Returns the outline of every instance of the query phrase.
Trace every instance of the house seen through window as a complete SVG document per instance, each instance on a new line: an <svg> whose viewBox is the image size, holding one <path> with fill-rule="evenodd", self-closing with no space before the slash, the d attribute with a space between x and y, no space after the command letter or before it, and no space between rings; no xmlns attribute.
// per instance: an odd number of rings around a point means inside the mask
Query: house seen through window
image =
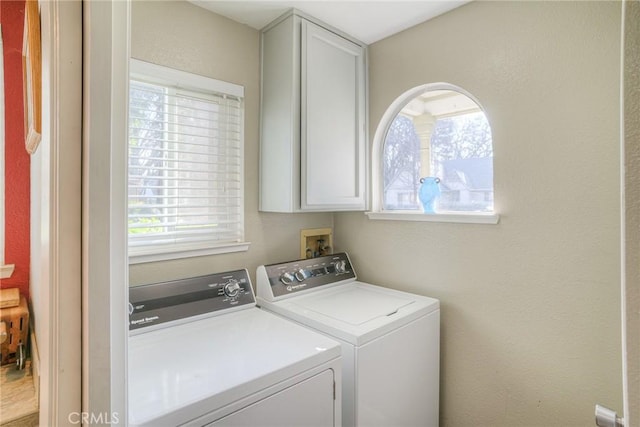
<svg viewBox="0 0 640 427"><path fill-rule="evenodd" d="M493 151L491 129L485 114L476 102L461 92L441 89L426 91L407 101L388 127L382 152L383 186L383 209L389 211L398 210L422 211L420 200L421 181L430 178L439 188L434 204L435 212L493 212Z"/></svg>

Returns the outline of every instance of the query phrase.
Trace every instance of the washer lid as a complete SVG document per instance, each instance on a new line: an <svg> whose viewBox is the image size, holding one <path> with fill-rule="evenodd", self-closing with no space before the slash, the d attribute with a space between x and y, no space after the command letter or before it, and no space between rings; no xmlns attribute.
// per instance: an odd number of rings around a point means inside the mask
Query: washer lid
<svg viewBox="0 0 640 427"><path fill-rule="evenodd" d="M353 287L348 287L340 289L327 295L323 294L316 297L309 297L296 302L301 308L306 309L354 326L362 325L375 319L387 317L396 313L402 308L414 303L415 300L403 295L391 295L377 291L373 288Z"/></svg>
<svg viewBox="0 0 640 427"><path fill-rule="evenodd" d="M363 344L403 326L418 318L439 310L439 300L381 287L361 282L352 282L275 302L258 298L259 305L334 337L358 346Z"/></svg>

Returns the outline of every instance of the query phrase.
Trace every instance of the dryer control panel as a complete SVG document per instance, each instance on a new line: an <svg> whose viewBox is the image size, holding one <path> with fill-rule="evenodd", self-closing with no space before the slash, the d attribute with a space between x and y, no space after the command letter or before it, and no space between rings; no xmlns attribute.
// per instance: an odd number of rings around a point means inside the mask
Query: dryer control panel
<svg viewBox="0 0 640 427"><path fill-rule="evenodd" d="M238 270L178 280L131 287L129 291L129 331L145 332L155 329L161 325L166 326L183 321L220 314L228 310L246 306L255 306L255 300L249 276L246 269Z"/></svg>
<svg viewBox="0 0 640 427"><path fill-rule="evenodd" d="M335 254L316 258L293 261L262 266L258 268L257 278L258 284L258 296L265 298L275 298L314 288L330 285L347 280L356 279L356 274L346 253ZM269 284L266 292L272 295L262 295L261 291L266 289L265 284Z"/></svg>

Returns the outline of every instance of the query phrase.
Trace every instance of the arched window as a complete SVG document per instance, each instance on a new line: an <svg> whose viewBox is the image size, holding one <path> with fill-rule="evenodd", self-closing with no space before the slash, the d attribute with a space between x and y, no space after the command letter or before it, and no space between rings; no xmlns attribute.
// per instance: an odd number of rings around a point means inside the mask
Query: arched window
<svg viewBox="0 0 640 427"><path fill-rule="evenodd" d="M400 96L389 108L383 117L375 136L373 153L374 157L374 212L398 213L465 214L473 213L486 215L494 213L493 160L493 148L491 127L480 104L468 92L449 84L440 83L424 85L413 89Z"/></svg>

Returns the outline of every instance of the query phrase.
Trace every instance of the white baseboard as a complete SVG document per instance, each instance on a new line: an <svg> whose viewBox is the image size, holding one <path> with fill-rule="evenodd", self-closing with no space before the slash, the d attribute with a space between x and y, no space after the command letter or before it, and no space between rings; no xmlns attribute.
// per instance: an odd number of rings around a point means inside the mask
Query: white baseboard
<svg viewBox="0 0 640 427"><path fill-rule="evenodd" d="M36 397L36 402L39 407L39 401L40 393L39 395L40 375L40 362L38 348L35 334L33 326L33 323L31 323L30 333L31 355L31 361L32 375Z"/></svg>

